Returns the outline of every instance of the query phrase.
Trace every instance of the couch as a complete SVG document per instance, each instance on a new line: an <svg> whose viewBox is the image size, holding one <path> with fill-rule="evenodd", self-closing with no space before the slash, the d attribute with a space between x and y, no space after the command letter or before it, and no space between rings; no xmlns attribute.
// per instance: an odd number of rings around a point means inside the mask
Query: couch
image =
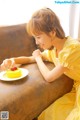
<svg viewBox="0 0 80 120"><path fill-rule="evenodd" d="M26 79L28 80L25 80L25 79L18 81L9 82L1 81L0 79L0 112L3 111L9 111L9 116L10 120L34 120L38 118L38 114L39 116L43 110L44 110L50 105L57 99L63 95L71 91L73 84L73 80L64 75L63 75L55 81L51 83L46 82L42 76L38 68L36 63L32 63L34 64L28 64L20 66L22 67L29 70L29 74ZM26 24L18 24L20 25L6 26L0 27L0 65L4 59L13 57L24 56L31 56L33 51L36 49L37 49L34 38L27 33L26 28ZM46 62L45 64L51 69L54 67L54 64Z"/></svg>

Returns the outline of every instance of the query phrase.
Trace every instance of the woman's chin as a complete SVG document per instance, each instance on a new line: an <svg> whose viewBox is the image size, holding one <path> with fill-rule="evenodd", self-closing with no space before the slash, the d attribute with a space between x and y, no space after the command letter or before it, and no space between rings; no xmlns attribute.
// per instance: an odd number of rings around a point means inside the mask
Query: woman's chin
<svg viewBox="0 0 80 120"><path fill-rule="evenodd" d="M46 50L48 48L43 48L41 49Z"/></svg>
<svg viewBox="0 0 80 120"><path fill-rule="evenodd" d="M48 50L52 50L54 47L55 46L50 46L52 47L48 48Z"/></svg>

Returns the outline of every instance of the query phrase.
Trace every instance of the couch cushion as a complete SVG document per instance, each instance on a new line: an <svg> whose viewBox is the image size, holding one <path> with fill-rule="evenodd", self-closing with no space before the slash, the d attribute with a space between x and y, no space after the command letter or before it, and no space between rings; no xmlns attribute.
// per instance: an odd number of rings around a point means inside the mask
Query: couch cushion
<svg viewBox="0 0 80 120"><path fill-rule="evenodd" d="M34 41L33 37L29 36L26 30L26 24L22 24L20 25L8 26L4 27L0 27L0 63L5 59L7 58L19 56L29 56L33 53L31 52L36 49L36 45Z"/></svg>

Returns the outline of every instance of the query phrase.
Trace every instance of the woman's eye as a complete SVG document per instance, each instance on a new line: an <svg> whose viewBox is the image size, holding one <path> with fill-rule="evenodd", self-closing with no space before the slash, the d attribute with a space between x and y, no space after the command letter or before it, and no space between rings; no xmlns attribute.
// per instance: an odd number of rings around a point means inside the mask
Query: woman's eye
<svg viewBox="0 0 80 120"><path fill-rule="evenodd" d="M37 37L37 39L40 39L40 37Z"/></svg>

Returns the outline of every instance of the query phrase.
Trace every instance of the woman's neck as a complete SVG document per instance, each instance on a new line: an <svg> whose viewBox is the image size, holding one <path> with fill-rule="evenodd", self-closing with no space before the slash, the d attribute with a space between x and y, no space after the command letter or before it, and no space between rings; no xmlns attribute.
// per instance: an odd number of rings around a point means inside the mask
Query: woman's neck
<svg viewBox="0 0 80 120"><path fill-rule="evenodd" d="M53 40L53 43L52 43L55 48L56 46L57 51L61 51L62 50L66 40L66 38L62 39L61 39L57 37Z"/></svg>

